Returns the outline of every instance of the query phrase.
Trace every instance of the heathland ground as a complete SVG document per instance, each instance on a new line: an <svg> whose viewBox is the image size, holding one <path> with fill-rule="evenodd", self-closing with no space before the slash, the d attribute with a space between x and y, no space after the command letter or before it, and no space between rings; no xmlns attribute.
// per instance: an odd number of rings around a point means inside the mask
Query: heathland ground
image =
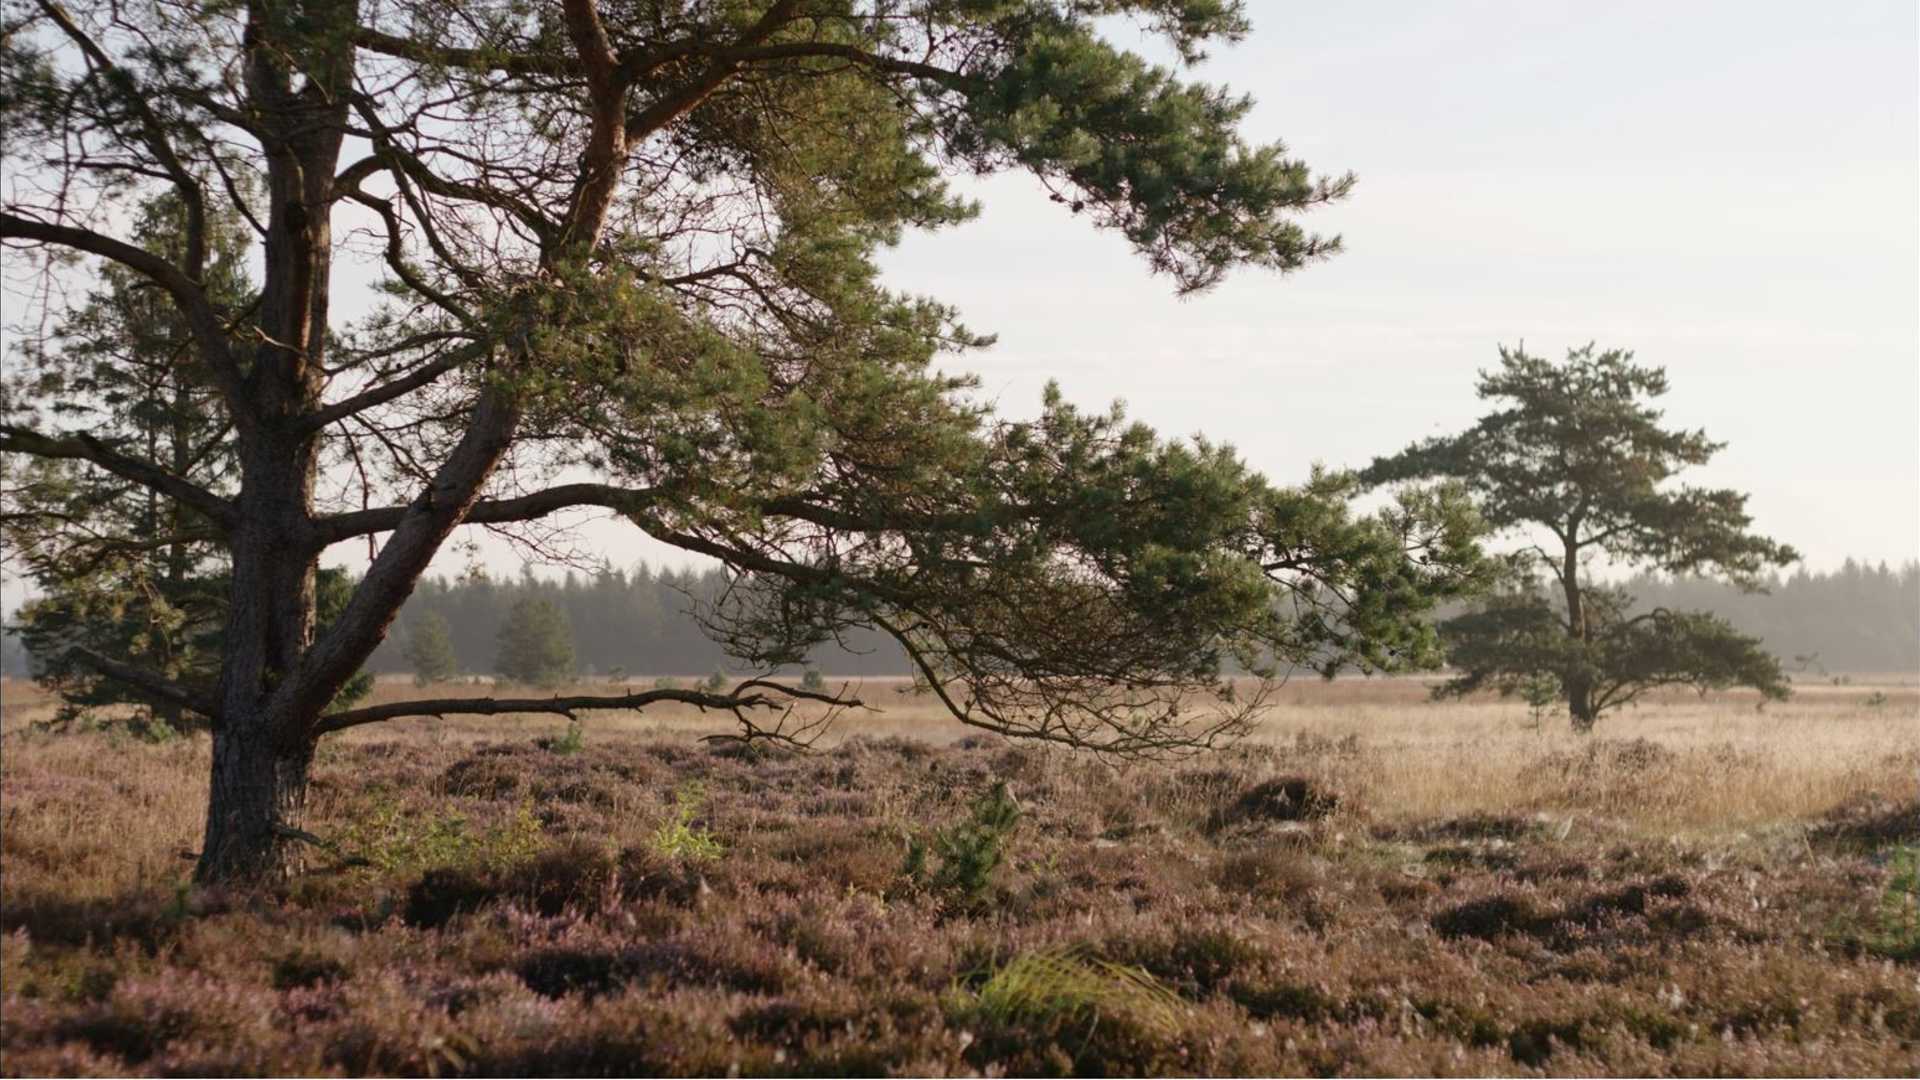
<svg viewBox="0 0 1920 1080"><path fill-rule="evenodd" d="M1755 695L1669 695L1606 719L1591 739L1492 699L1430 705L1416 680L1292 682L1263 728L1236 749L1170 764L1120 766L968 732L898 683L867 679L857 693L883 711L848 715L811 754L700 742L727 718L683 709L591 718L577 734L552 717L406 722L350 732L321 747L306 826L323 841L306 874L277 890L213 893L185 884L202 824L208 751L204 737L151 746L106 734L48 735L31 727L53 709L30 683L0 685L0 1065L6 1073L606 1074L1088 1072L1291 1074L1912 1074L1920 1064L1920 683L1908 675L1801 686L1794 699L1757 709ZM415 692L383 683L375 698Z"/></svg>

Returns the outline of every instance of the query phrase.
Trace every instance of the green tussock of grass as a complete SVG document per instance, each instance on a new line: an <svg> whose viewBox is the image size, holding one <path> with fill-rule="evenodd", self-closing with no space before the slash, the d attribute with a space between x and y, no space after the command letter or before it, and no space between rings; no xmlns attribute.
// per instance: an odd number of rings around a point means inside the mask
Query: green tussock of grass
<svg viewBox="0 0 1920 1080"><path fill-rule="evenodd" d="M1075 1025L1095 1026L1104 1020L1123 1021L1134 1028L1160 1035L1171 1035L1180 1028L1185 1002L1144 970L1093 957L1077 946L1024 952L992 972L974 992L960 995L956 1012L974 1021L1005 1027Z"/></svg>

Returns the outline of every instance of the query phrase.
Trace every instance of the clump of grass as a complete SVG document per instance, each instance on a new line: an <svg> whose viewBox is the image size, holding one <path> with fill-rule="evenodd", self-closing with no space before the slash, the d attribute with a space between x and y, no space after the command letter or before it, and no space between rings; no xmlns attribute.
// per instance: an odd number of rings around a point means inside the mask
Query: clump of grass
<svg viewBox="0 0 1920 1080"><path fill-rule="evenodd" d="M1023 952L992 972L971 994L957 994L954 1011L957 1019L1007 1028L1034 1027L1050 1030L1085 1027L1089 1032L1103 1021L1118 1021L1138 1031L1169 1038L1178 1031L1186 1004L1145 970L1100 959L1075 946Z"/></svg>
<svg viewBox="0 0 1920 1080"><path fill-rule="evenodd" d="M703 787L695 781L684 784L676 791L674 806L669 815L649 838L649 847L654 853L669 859L715 860L725 854L725 847L706 827L694 825L694 820L704 805L705 795Z"/></svg>
<svg viewBox="0 0 1920 1080"><path fill-rule="evenodd" d="M1340 807L1340 797L1324 785L1306 777L1289 775L1262 782L1244 791L1230 804L1222 808L1210 817L1207 826L1215 831L1241 822L1310 822L1330 816Z"/></svg>

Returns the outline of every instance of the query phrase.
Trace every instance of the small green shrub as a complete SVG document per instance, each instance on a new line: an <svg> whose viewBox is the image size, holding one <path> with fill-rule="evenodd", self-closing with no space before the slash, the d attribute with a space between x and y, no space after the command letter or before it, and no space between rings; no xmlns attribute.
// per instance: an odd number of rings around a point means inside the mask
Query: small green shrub
<svg viewBox="0 0 1920 1080"><path fill-rule="evenodd" d="M823 675L818 669L808 668L804 671L801 681L802 688L810 691L819 692L824 691L826 687L826 681Z"/></svg>
<svg viewBox="0 0 1920 1080"><path fill-rule="evenodd" d="M1560 678L1550 673L1537 673L1529 676L1520 683L1518 691L1529 710L1530 729L1537 730L1542 727L1544 721L1557 712L1563 690Z"/></svg>
<svg viewBox="0 0 1920 1080"><path fill-rule="evenodd" d="M466 817L458 815L423 815L389 798L377 800L366 814L351 822L336 843L340 850L383 872L412 874L434 867L502 866L528 859L540 849L544 829L529 800L521 802L510 819L476 832Z"/></svg>
<svg viewBox="0 0 1920 1080"><path fill-rule="evenodd" d="M730 681L724 671L716 669L701 684L701 688L707 692L717 694L725 690Z"/></svg>
<svg viewBox="0 0 1920 1080"><path fill-rule="evenodd" d="M68 705L50 719L34 721L28 725L27 730L43 734L76 734L99 733L116 742L123 739L150 745L165 745L183 737L183 732L161 717L144 711L128 717L104 716Z"/></svg>
<svg viewBox="0 0 1920 1080"><path fill-rule="evenodd" d="M649 847L658 855L671 859L713 860L722 856L726 849L706 828L692 824L705 801L704 789L696 782L688 782L676 791L674 806L668 817L649 838Z"/></svg>
<svg viewBox="0 0 1920 1080"><path fill-rule="evenodd" d="M991 877L1004 861L1006 842L1011 838L1023 813L1003 780L973 804L968 821L934 833L931 848L940 863L929 872L928 845L919 839L910 840L903 872L910 882L942 894L961 907L976 907L984 902L991 888Z"/></svg>
<svg viewBox="0 0 1920 1080"><path fill-rule="evenodd" d="M1903 846L1891 850L1889 865L1891 875L1881 900L1878 932L1871 944L1875 951L1895 959L1920 959L1920 846Z"/></svg>
<svg viewBox="0 0 1920 1080"><path fill-rule="evenodd" d="M553 754L568 755L579 753L584 747L584 730L579 721L571 722L565 733L551 741L548 748Z"/></svg>

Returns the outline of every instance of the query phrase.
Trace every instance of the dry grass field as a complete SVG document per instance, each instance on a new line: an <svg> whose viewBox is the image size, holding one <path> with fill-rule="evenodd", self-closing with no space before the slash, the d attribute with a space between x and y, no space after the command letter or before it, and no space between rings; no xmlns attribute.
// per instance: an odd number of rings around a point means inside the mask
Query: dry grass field
<svg viewBox="0 0 1920 1080"><path fill-rule="evenodd" d="M301 878L270 892L209 892L186 885L206 784L204 739L151 746L99 734L52 736L31 729L52 707L31 685L0 683L0 1065L6 1074L1316 1074L1916 1074L1920 1064L1920 688L1912 676L1811 687L1758 711L1753 697L1673 695L1608 719L1586 740L1494 700L1432 705L1416 680L1294 682L1265 726L1238 748L1173 764L1121 766L967 733L895 683L868 680L857 692L882 711L849 715L811 755L701 743L725 718L676 709L590 719L577 746L552 718L406 722L352 732L321 747L307 827L333 843ZM411 685L382 683L378 698L412 695Z"/></svg>

